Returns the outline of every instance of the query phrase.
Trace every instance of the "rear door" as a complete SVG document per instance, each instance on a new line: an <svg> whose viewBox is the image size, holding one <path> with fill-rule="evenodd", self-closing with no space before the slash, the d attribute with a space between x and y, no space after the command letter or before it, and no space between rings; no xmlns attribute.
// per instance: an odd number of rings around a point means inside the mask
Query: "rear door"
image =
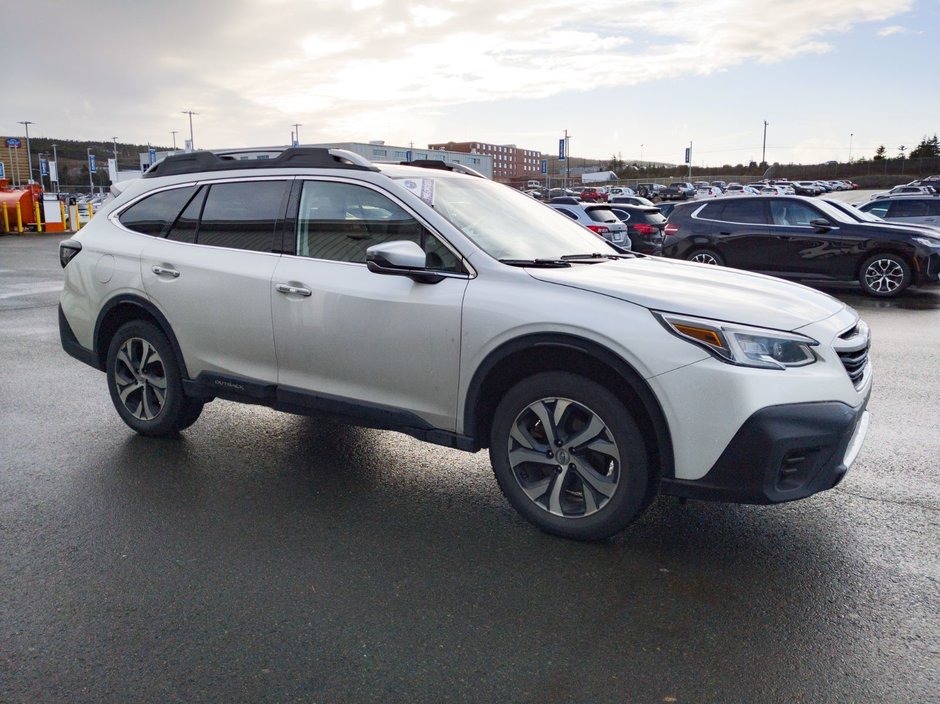
<svg viewBox="0 0 940 704"><path fill-rule="evenodd" d="M905 197L892 201L885 217L891 222L918 224L937 225L940 221L940 197L921 198L911 197Z"/></svg>
<svg viewBox="0 0 940 704"><path fill-rule="evenodd" d="M768 224L764 199L753 197L745 197L719 201L711 201L700 211L701 217L692 216L698 221L696 230L708 234L714 243L714 248L723 258L726 265L731 267L759 271L765 271L772 261L775 247Z"/></svg>
<svg viewBox="0 0 940 704"><path fill-rule="evenodd" d="M285 209L288 179L259 179L224 181L201 185L163 238L149 240L141 256L141 272L146 292L167 318L178 340L190 376L194 378L203 372L224 377L238 377L247 381L273 385L277 376L271 309L271 279L279 257L276 227Z"/></svg>

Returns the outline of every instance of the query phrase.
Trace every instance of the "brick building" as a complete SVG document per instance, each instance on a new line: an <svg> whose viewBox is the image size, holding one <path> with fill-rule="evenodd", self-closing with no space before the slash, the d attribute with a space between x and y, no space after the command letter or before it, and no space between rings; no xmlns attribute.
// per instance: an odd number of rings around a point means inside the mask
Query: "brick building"
<svg viewBox="0 0 940 704"><path fill-rule="evenodd" d="M526 181L530 179L541 179L540 167L541 155L540 151L521 149L513 145L500 145L478 142L448 142L429 145L429 149L434 150L442 149L453 152L459 152L484 155L492 158L493 168L492 177L495 181L516 186L524 186Z"/></svg>

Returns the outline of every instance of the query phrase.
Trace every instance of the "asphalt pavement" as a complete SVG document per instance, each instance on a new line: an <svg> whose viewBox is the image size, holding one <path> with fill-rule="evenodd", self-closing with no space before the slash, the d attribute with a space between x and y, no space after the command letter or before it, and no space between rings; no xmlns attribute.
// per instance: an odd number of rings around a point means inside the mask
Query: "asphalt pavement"
<svg viewBox="0 0 940 704"><path fill-rule="evenodd" d="M641 519L612 541L586 545L543 535L518 516L500 494L484 453L468 454L422 443L397 433L368 430L221 401L210 404L196 424L175 440L136 437L120 420L110 403L104 375L68 357L59 345L56 308L62 277L56 254L59 235L0 236L0 702L827 702L936 702L940 664L940 288L911 291L897 301L874 301L850 289L831 291L861 311L873 330L875 375L870 434L857 462L840 487L803 501L775 507L734 506L660 498Z"/></svg>

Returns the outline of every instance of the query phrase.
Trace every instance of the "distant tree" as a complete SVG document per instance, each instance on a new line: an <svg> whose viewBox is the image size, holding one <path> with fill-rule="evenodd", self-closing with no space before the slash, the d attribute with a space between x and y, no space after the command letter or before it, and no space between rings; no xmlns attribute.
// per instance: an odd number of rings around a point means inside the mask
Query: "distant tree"
<svg viewBox="0 0 940 704"><path fill-rule="evenodd" d="M619 176L621 176L627 171L627 164L617 155L612 155L611 159L604 163L604 170L613 171Z"/></svg>
<svg viewBox="0 0 940 704"><path fill-rule="evenodd" d="M886 159L885 152L886 154L886 149L884 145L881 145L877 148L872 160L878 161Z"/></svg>
<svg viewBox="0 0 940 704"><path fill-rule="evenodd" d="M936 133L931 139L925 135L921 142L911 151L909 156L911 159L928 158L934 158L940 156L940 146Z"/></svg>

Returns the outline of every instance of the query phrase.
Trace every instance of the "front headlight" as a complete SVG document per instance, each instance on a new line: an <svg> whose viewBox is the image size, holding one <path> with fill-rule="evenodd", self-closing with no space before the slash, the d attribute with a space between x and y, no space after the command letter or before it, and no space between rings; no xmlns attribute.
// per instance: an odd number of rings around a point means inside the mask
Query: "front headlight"
<svg viewBox="0 0 940 704"><path fill-rule="evenodd" d="M815 363L818 358L811 348L820 344L816 340L799 334L740 325L653 311L654 315L667 330L685 340L704 348L722 361L735 365L782 370L788 367L799 367Z"/></svg>

